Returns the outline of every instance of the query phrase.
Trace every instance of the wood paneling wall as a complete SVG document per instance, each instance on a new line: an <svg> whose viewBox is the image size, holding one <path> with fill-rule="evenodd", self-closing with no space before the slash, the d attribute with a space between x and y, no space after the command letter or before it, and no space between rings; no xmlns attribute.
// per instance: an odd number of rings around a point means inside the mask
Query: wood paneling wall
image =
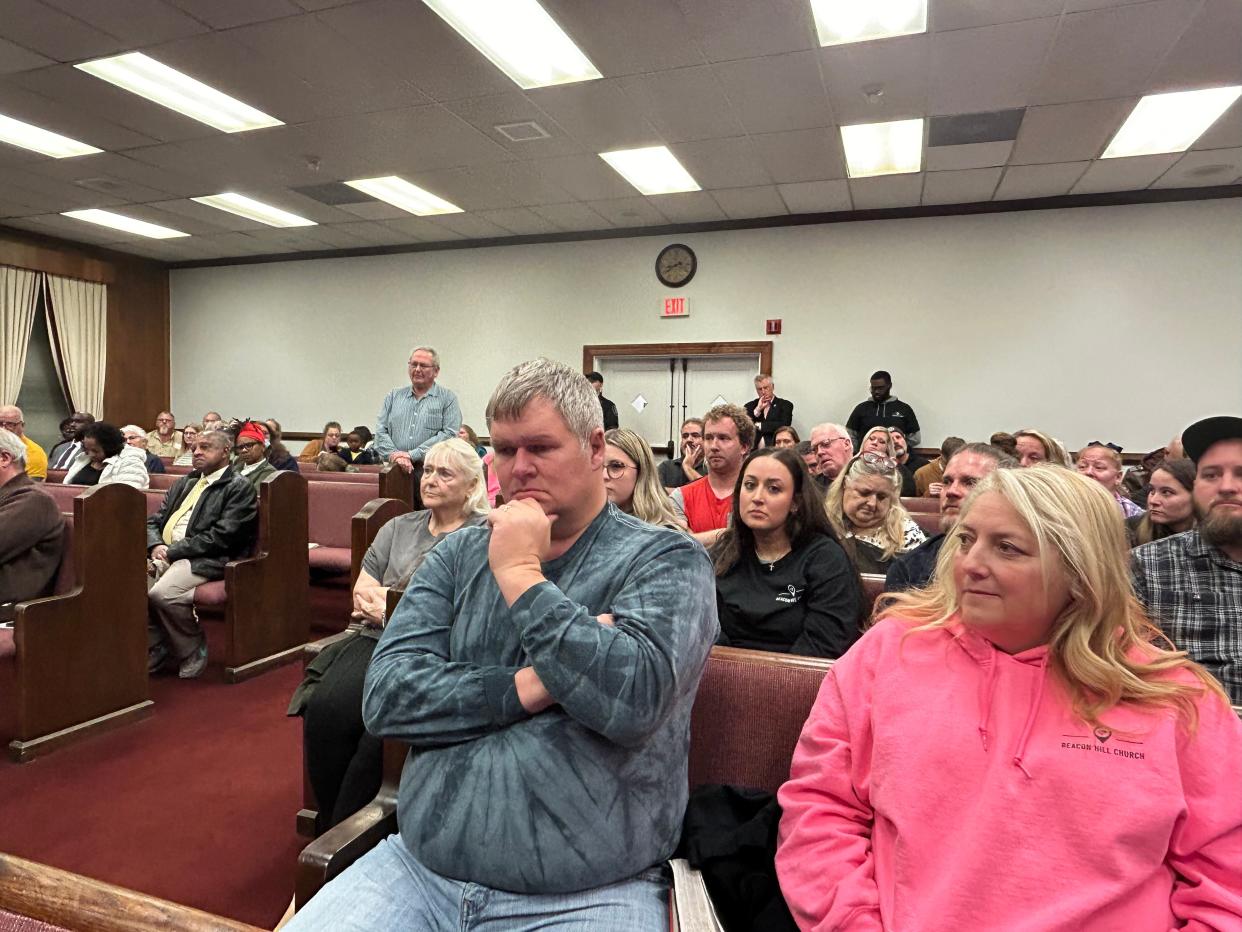
<svg viewBox="0 0 1242 932"><path fill-rule="evenodd" d="M170 394L169 272L163 264L79 243L65 241L0 226L0 264L107 284L107 357L103 419L119 426L130 422L151 427L158 411L168 407Z"/></svg>

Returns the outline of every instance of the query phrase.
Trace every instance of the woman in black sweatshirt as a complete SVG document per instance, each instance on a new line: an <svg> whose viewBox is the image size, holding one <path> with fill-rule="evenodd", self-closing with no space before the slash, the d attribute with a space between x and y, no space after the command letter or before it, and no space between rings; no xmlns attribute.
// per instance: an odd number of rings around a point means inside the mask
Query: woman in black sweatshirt
<svg viewBox="0 0 1242 932"><path fill-rule="evenodd" d="M733 521L711 550L717 578L717 601L721 627L719 643L736 647L833 658L842 655L860 634L862 588L859 576L826 517L822 498L802 459L792 449L764 448L753 452L744 462L733 496Z"/></svg>

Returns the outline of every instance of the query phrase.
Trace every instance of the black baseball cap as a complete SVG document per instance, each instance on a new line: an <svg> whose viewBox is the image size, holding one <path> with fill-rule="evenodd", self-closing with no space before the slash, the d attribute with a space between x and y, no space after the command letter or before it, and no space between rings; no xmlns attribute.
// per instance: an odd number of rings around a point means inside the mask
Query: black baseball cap
<svg viewBox="0 0 1242 932"><path fill-rule="evenodd" d="M1233 416L1215 416L1198 421L1186 428L1182 435L1182 442L1186 455L1192 460L1197 463L1212 445L1222 440L1242 439L1242 418Z"/></svg>

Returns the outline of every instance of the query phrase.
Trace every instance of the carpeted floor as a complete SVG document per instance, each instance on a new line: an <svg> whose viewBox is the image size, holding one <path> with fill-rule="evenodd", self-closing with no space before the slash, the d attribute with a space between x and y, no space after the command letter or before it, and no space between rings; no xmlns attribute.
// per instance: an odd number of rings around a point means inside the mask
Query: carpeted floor
<svg viewBox="0 0 1242 932"><path fill-rule="evenodd" d="M305 842L295 834L295 814L302 802L301 720L285 717L287 702L303 671L297 662L238 685L225 685L215 663L198 682L163 676L152 679L153 714L148 720L82 741L27 764L0 763L0 850L271 929L292 897L295 858Z"/></svg>

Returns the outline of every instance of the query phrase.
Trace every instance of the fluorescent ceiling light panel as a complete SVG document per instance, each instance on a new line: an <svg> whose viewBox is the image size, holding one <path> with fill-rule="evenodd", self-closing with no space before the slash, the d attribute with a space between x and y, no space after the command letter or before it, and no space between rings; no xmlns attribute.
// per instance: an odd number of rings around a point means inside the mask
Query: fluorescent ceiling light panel
<svg viewBox="0 0 1242 932"><path fill-rule="evenodd" d="M165 239L190 236L181 231L99 209L87 209L63 212L63 216L117 229L129 233L160 239Z"/></svg>
<svg viewBox="0 0 1242 932"><path fill-rule="evenodd" d="M1148 95L1141 99L1117 132L1103 154L1103 158L1127 157L1186 151L1234 102L1242 92L1242 87L1231 86L1199 90Z"/></svg>
<svg viewBox="0 0 1242 932"><path fill-rule="evenodd" d="M133 93L225 132L230 133L281 125L282 122L141 53L134 52L74 65L79 69Z"/></svg>
<svg viewBox="0 0 1242 932"><path fill-rule="evenodd" d="M426 4L494 64L521 87L527 89L599 79L603 76L536 0L423 0Z"/></svg>
<svg viewBox="0 0 1242 932"><path fill-rule="evenodd" d="M830 46L927 32L927 0L810 0L821 46Z"/></svg>
<svg viewBox="0 0 1242 932"><path fill-rule="evenodd" d="M861 178L921 171L923 146L923 118L907 120L840 127L849 178Z"/></svg>
<svg viewBox="0 0 1242 932"><path fill-rule="evenodd" d="M55 158L63 158L102 152L103 150L41 128L0 114L0 141L31 150Z"/></svg>
<svg viewBox="0 0 1242 932"><path fill-rule="evenodd" d="M388 176L344 182L348 185L369 195L417 216L427 216L463 212L461 208L396 176Z"/></svg>
<svg viewBox="0 0 1242 932"><path fill-rule="evenodd" d="M700 190L700 186L665 146L651 147L600 153L600 157L644 195L656 195Z"/></svg>
<svg viewBox="0 0 1242 932"><path fill-rule="evenodd" d="M274 227L296 227L317 225L315 222L242 195L234 193L223 193L216 195L190 198L193 201Z"/></svg>

